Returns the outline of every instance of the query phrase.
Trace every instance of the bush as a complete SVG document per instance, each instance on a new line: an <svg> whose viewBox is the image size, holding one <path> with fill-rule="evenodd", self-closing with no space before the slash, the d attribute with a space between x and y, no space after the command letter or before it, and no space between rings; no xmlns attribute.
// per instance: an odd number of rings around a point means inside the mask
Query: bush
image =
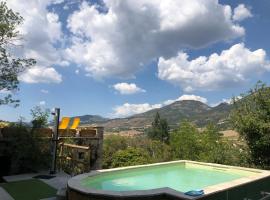
<svg viewBox="0 0 270 200"><path fill-rule="evenodd" d="M49 166L50 162L49 141L44 140L34 137L32 130L22 124L13 124L7 129L8 133L8 138L9 144L6 150L7 153L10 157L11 161L11 168L10 173L23 173L36 171L40 169L43 169Z"/></svg>
<svg viewBox="0 0 270 200"><path fill-rule="evenodd" d="M217 128L213 125L209 125L201 132L192 124L184 121L179 128L172 133L170 143L173 153L174 159L179 159L199 161L215 163L224 164L234 165L247 166L248 152L245 145L238 141L232 141L222 138Z"/></svg>
<svg viewBox="0 0 270 200"><path fill-rule="evenodd" d="M112 166L114 152L115 154L117 151L126 149L128 146L127 142L127 138L122 136L113 135L109 135L104 138L103 147L103 168L111 168Z"/></svg>
<svg viewBox="0 0 270 200"><path fill-rule="evenodd" d="M234 102L234 109L231 118L232 122L237 130L246 141L250 151L251 155L251 162L260 167L265 168L270 168L270 109L270 88L264 84L259 81L256 86L247 93L242 95L242 99Z"/></svg>
<svg viewBox="0 0 270 200"><path fill-rule="evenodd" d="M150 159L149 163L170 161L172 159L172 155L170 146L158 140L153 140L148 138L144 136L142 136L138 137L130 138L128 141L129 146L136 148L140 148L145 150L145 152L149 155Z"/></svg>
<svg viewBox="0 0 270 200"><path fill-rule="evenodd" d="M148 154L145 151L145 150L138 148L128 147L128 148L124 150L120 150L115 153L112 158L112 167L121 167L128 166L145 164L149 163L150 158Z"/></svg>

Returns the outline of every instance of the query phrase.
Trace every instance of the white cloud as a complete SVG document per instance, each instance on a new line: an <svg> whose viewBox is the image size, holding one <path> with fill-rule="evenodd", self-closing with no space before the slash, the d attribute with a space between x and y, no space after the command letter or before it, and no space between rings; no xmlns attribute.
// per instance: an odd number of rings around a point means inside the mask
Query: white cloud
<svg viewBox="0 0 270 200"><path fill-rule="evenodd" d="M42 89L41 88L41 93L48 94L50 92L48 90Z"/></svg>
<svg viewBox="0 0 270 200"><path fill-rule="evenodd" d="M141 92L147 92L143 89L139 88L136 84L132 83L128 84L130 83L118 83L114 85L113 84L113 88L119 92L121 94L126 95L133 94Z"/></svg>
<svg viewBox="0 0 270 200"><path fill-rule="evenodd" d="M240 84L245 83L270 69L270 63L266 56L266 52L262 49L252 51L249 49L245 48L244 44L240 43L232 46L230 49L222 51L220 55L214 53L208 57L201 56L192 60L188 60L189 56L185 53L181 52L175 57L169 58L171 59L160 58L158 64L158 75L160 79L168 81L181 87L186 91L189 92L193 90L212 90L224 88L234 87Z"/></svg>
<svg viewBox="0 0 270 200"><path fill-rule="evenodd" d="M229 40L243 36L245 32L244 28L232 20L232 8L228 5L220 5L217 0L183 0L181 1L169 0L164 1L160 0L103 0L109 12L100 12L98 5L91 5L85 2L81 5L79 10L74 12L68 19L68 28L74 34L71 41L72 45L67 48L65 52L70 61L82 65L89 75L98 78L114 76L127 78L132 76L146 65L157 58L161 57L168 58L176 55L178 51L184 48L200 48L216 42Z"/></svg>
<svg viewBox="0 0 270 200"><path fill-rule="evenodd" d="M132 104L126 103L122 105L117 106L113 108L114 113L113 111L112 117L125 117L130 116L136 114L142 113L156 108L160 108L167 105L171 104L177 101L191 100L198 101L199 101L206 104L207 103L207 99L206 98L194 95L183 95L178 98L173 100L167 100L161 103L157 104L152 104L152 105L148 103L138 104Z"/></svg>
<svg viewBox="0 0 270 200"><path fill-rule="evenodd" d="M24 72L19 76L19 80L28 83L58 83L62 82L62 77L54 68L48 67L36 66L29 69Z"/></svg>
<svg viewBox="0 0 270 200"><path fill-rule="evenodd" d="M70 65L70 62L69 62L65 60L62 61L58 64L63 67L66 67Z"/></svg>
<svg viewBox="0 0 270 200"><path fill-rule="evenodd" d="M172 100L168 100L163 103L163 105L168 105L177 101L191 100L198 101L199 101L206 104L208 101L206 98L200 96L194 95L187 95L185 94L176 99Z"/></svg>
<svg viewBox="0 0 270 200"><path fill-rule="evenodd" d="M183 95L177 99L180 101L186 100L190 100L199 101L203 103L207 103L207 99L203 97L194 95Z"/></svg>
<svg viewBox="0 0 270 200"><path fill-rule="evenodd" d="M253 16L249 9L247 8L246 7L244 4L240 4L234 9L233 20L236 21L241 21L247 18L249 18Z"/></svg>
<svg viewBox="0 0 270 200"><path fill-rule="evenodd" d="M63 64L62 60L61 49L57 49L55 46L63 41L63 34L61 28L62 25L57 14L48 11L47 8L50 4L56 4L62 2L58 0L45 0L41 1L37 0L28 0L24 3L20 0L8 0L7 3L9 7L20 14L24 19L23 24L18 28L24 39L18 42L23 48L16 48L13 53L19 56L29 58L33 58L37 61L37 65L42 67L43 69L47 68L49 69L44 71L52 70L53 65L58 64L60 65ZM33 77L35 83L38 83L39 81L37 77ZM50 78L46 81L42 80L44 82L49 82Z"/></svg>
<svg viewBox="0 0 270 200"><path fill-rule="evenodd" d="M147 103L139 104L133 104L125 103L125 104L118 106L117 106L114 108L113 109L114 113L111 115L114 117L124 117L128 116L145 112L156 108L160 108L162 106L161 104L157 104L151 105Z"/></svg>
<svg viewBox="0 0 270 200"><path fill-rule="evenodd" d="M210 104L211 107L213 107L217 106L222 103L233 104L234 101L238 101L238 100L242 99L242 96L238 96L231 98L227 99L225 98L218 102Z"/></svg>
<svg viewBox="0 0 270 200"><path fill-rule="evenodd" d="M211 103L210 105L211 107L215 107L221 104L221 103L232 104L232 99L231 98L229 99L224 99L226 98L222 99L222 100L215 103Z"/></svg>
<svg viewBox="0 0 270 200"><path fill-rule="evenodd" d="M40 101L39 104L41 106L45 106L46 104L46 102L44 101Z"/></svg>
<svg viewBox="0 0 270 200"><path fill-rule="evenodd" d="M76 71L75 69L75 74L79 74L80 71L77 69Z"/></svg>

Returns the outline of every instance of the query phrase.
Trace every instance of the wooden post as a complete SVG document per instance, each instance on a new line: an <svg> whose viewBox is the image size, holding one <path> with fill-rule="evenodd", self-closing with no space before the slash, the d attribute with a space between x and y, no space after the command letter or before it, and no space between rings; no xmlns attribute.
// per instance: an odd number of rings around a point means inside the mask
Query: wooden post
<svg viewBox="0 0 270 200"><path fill-rule="evenodd" d="M60 108L55 108L55 109L54 113L52 113L54 116L54 121L55 125L54 125L52 141L53 146L52 155L52 160L50 174L55 174L56 172L56 167L57 151L58 135L59 120L60 114Z"/></svg>

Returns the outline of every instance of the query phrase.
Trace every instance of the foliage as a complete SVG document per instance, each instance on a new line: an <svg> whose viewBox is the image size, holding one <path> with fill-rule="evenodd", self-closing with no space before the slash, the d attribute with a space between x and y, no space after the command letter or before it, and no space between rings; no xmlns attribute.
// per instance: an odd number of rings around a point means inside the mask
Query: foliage
<svg viewBox="0 0 270 200"><path fill-rule="evenodd" d="M103 168L110 168L114 166L118 166L123 165L122 160L120 164L119 162L118 164L116 160L114 160L115 156L115 154L122 150L126 151L129 148L139 149L144 151L145 155L147 158L147 163L160 162L168 161L172 159L172 156L170 146L162 142L156 140L152 140L147 137L143 136L135 137L127 137L116 135L105 136L103 147ZM130 164L129 160L126 161Z"/></svg>
<svg viewBox="0 0 270 200"><path fill-rule="evenodd" d="M19 80L18 79L18 75L26 69L35 64L35 62L33 59L15 58L6 50L11 47L11 45L13 49L16 45L13 43L17 40L19 40L19 33L16 28L23 22L23 18L19 14L14 12L6 6L6 2L1 1L0 4L0 91L4 91L6 95L0 95L0 105L9 104L13 104L18 107L19 100L15 100L12 96L12 92L18 91Z"/></svg>
<svg viewBox="0 0 270 200"><path fill-rule="evenodd" d="M200 161L207 162L223 164L237 165L246 166L248 162L246 162L248 155L244 144L237 142L232 141L222 138L217 128L211 124L206 127L203 131L199 131L196 126L186 121L184 121L178 129L173 132L171 136L170 145L172 149L174 159L180 159Z"/></svg>
<svg viewBox="0 0 270 200"><path fill-rule="evenodd" d="M162 142L168 143L169 141L169 127L166 119L164 119L160 118L160 116L158 112L157 112L153 122L152 123L152 127L149 128L146 133L147 133L148 137L154 140L158 140Z"/></svg>
<svg viewBox="0 0 270 200"><path fill-rule="evenodd" d="M242 100L234 102L234 109L231 118L232 122L234 126L243 137L246 141L251 153L251 162L255 164L264 168L270 168L270 105L270 88L261 82L258 82L255 87L245 94L242 95Z"/></svg>
<svg viewBox="0 0 270 200"><path fill-rule="evenodd" d="M35 171L41 168L44 168L48 166L50 157L48 141L42 139L36 138L31 130L31 129L20 123L18 124L12 124L7 128L8 134L5 136L8 137L9 143L6 150L8 155L10 156L11 162L11 173L21 173Z"/></svg>
<svg viewBox="0 0 270 200"><path fill-rule="evenodd" d="M108 136L106 136L103 143L103 168L111 168L113 160L112 159L113 156L117 151L126 149L128 146L127 142L127 138L122 136L112 135Z"/></svg>
<svg viewBox="0 0 270 200"><path fill-rule="evenodd" d="M200 141L200 134L196 127L192 124L187 122L188 121L183 121L185 122L182 122L180 127L171 134L170 140L170 144L173 152L174 158L180 159L193 160L199 160L199 156L201 151L202 151L203 147Z"/></svg>
<svg viewBox="0 0 270 200"><path fill-rule="evenodd" d="M149 156L143 149L139 148L128 147L128 148L124 150L120 150L115 153L112 158L112 167L119 167L135 165L146 164L149 162L150 158Z"/></svg>
<svg viewBox="0 0 270 200"><path fill-rule="evenodd" d="M153 140L148 138L144 136L140 136L138 137L134 137L129 139L128 142L129 146L136 148L144 149L145 152L149 155L150 159L149 158L149 163L161 162L170 161L172 158L171 149L169 145L157 140Z"/></svg>
<svg viewBox="0 0 270 200"><path fill-rule="evenodd" d="M49 110L47 109L43 109L39 106L35 106L32 110L31 108L31 112L32 118L33 118L31 122L32 122L33 128L41 128L45 127L48 123L49 114L50 114Z"/></svg>

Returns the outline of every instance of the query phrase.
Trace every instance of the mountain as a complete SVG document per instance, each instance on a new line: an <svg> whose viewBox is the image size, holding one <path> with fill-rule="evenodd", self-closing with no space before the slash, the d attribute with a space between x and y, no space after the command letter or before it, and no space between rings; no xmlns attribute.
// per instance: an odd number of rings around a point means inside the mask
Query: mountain
<svg viewBox="0 0 270 200"><path fill-rule="evenodd" d="M82 116L76 116L71 118L71 120L72 122L75 117L81 118L80 119L80 123L81 125L92 124L100 124L108 121L109 120L108 118L104 118L98 115L84 115Z"/></svg>
<svg viewBox="0 0 270 200"><path fill-rule="evenodd" d="M157 111L162 118L166 118L171 128L177 127L182 120L188 120L194 123L199 127L202 127L210 123L217 125L221 128L228 128L228 117L232 106L226 103L222 103L215 107L211 107L203 103L198 101L188 100L183 101L177 101L169 105L165 106L161 108L151 110L144 113L134 115L130 117L124 118L108 119L97 116L90 115L80 116L82 124L97 124L105 127L106 131L115 131L128 130L133 129L141 131L145 128L149 127L154 118Z"/></svg>

